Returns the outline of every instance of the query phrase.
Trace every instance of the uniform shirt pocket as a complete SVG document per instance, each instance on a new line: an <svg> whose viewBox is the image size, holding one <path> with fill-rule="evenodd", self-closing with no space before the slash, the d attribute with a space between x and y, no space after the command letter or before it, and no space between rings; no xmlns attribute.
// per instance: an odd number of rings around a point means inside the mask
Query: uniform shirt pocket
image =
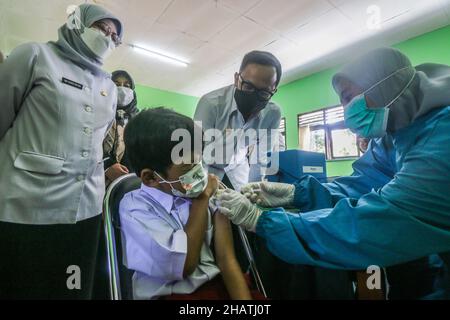
<svg viewBox="0 0 450 320"><path fill-rule="evenodd" d="M16 158L14 162L14 167L22 170L44 174L55 175L59 174L62 170L65 159L63 158L42 154L31 152L21 152Z"/></svg>

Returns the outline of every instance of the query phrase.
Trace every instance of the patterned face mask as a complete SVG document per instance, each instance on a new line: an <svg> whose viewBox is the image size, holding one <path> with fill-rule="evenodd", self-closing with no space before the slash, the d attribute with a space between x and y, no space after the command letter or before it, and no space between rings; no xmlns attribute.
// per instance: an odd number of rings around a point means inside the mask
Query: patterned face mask
<svg viewBox="0 0 450 320"><path fill-rule="evenodd" d="M195 166L187 173L179 177L179 180L172 181L168 181L164 179L156 172L154 173L162 180L158 183L166 183L170 185L172 193L174 196L186 198L197 198L206 189L208 182L208 176L201 163L200 163ZM173 187L173 184L179 182L183 188L187 192L183 193Z"/></svg>

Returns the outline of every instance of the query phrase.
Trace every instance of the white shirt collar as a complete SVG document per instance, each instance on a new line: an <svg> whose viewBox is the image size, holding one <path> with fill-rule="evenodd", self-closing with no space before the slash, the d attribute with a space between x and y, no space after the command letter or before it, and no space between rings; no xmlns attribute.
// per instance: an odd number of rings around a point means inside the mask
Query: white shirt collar
<svg viewBox="0 0 450 320"><path fill-rule="evenodd" d="M173 206L178 207L191 202L189 199L182 198L173 196L153 187L149 187L144 184L141 185L141 190L148 194L162 205L165 210L169 213L172 211Z"/></svg>

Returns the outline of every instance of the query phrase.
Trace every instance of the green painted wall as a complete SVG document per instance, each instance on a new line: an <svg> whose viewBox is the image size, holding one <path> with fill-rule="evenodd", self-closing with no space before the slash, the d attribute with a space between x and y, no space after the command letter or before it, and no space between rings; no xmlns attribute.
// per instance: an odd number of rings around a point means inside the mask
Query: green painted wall
<svg viewBox="0 0 450 320"><path fill-rule="evenodd" d="M298 139L297 116L298 114L339 104L339 100L331 85L331 80L338 67L336 67L312 75L307 77L282 86L274 97L274 100L280 104L283 110L283 116L286 117L287 135L287 144L289 149L294 149L298 147ZM450 64L450 26L448 26L406 41L394 46L407 54L415 65L427 62ZM327 167L329 177L330 176L346 175L352 172L351 165L353 161L329 161Z"/></svg>
<svg viewBox="0 0 450 320"><path fill-rule="evenodd" d="M162 90L157 89L139 85L136 86L136 91L138 99L138 103L139 109L148 108L148 107L153 108L162 106L170 108L180 113L188 116L193 117L197 103L199 98L195 97Z"/></svg>
<svg viewBox="0 0 450 320"><path fill-rule="evenodd" d="M297 114L339 104L339 100L331 85L331 80L338 67L334 67L282 86L274 97L275 101L281 105L283 114L287 121L287 144L289 149L294 149L298 147ZM450 26L448 26L406 41L394 46L408 55L414 64L419 64L427 62L450 64ZM136 89L140 108L147 107L167 106L181 113L192 117L199 98L161 90L138 85ZM347 175L352 172L351 165L353 161L329 161L327 165L328 175L333 176Z"/></svg>

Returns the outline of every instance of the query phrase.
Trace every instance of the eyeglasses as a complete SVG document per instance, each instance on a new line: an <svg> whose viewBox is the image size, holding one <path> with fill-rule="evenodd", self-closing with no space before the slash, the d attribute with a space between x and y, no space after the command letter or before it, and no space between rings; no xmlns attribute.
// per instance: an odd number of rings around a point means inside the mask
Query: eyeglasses
<svg viewBox="0 0 450 320"><path fill-rule="evenodd" d="M116 33L112 32L112 30L110 26L103 22L96 22L93 26L99 29L107 36L111 36L112 41L115 43L116 47L120 46L122 43L121 39Z"/></svg>
<svg viewBox="0 0 450 320"><path fill-rule="evenodd" d="M114 81L114 83L115 83L117 87L122 87L131 88L131 84L128 82L124 82Z"/></svg>
<svg viewBox="0 0 450 320"><path fill-rule="evenodd" d="M263 89L259 89L252 83L244 79L243 78L241 74L239 74L239 75L241 82L241 90L249 92L256 92L257 95L259 99L263 101L267 101L271 99L273 95L277 92L277 89L271 91Z"/></svg>

